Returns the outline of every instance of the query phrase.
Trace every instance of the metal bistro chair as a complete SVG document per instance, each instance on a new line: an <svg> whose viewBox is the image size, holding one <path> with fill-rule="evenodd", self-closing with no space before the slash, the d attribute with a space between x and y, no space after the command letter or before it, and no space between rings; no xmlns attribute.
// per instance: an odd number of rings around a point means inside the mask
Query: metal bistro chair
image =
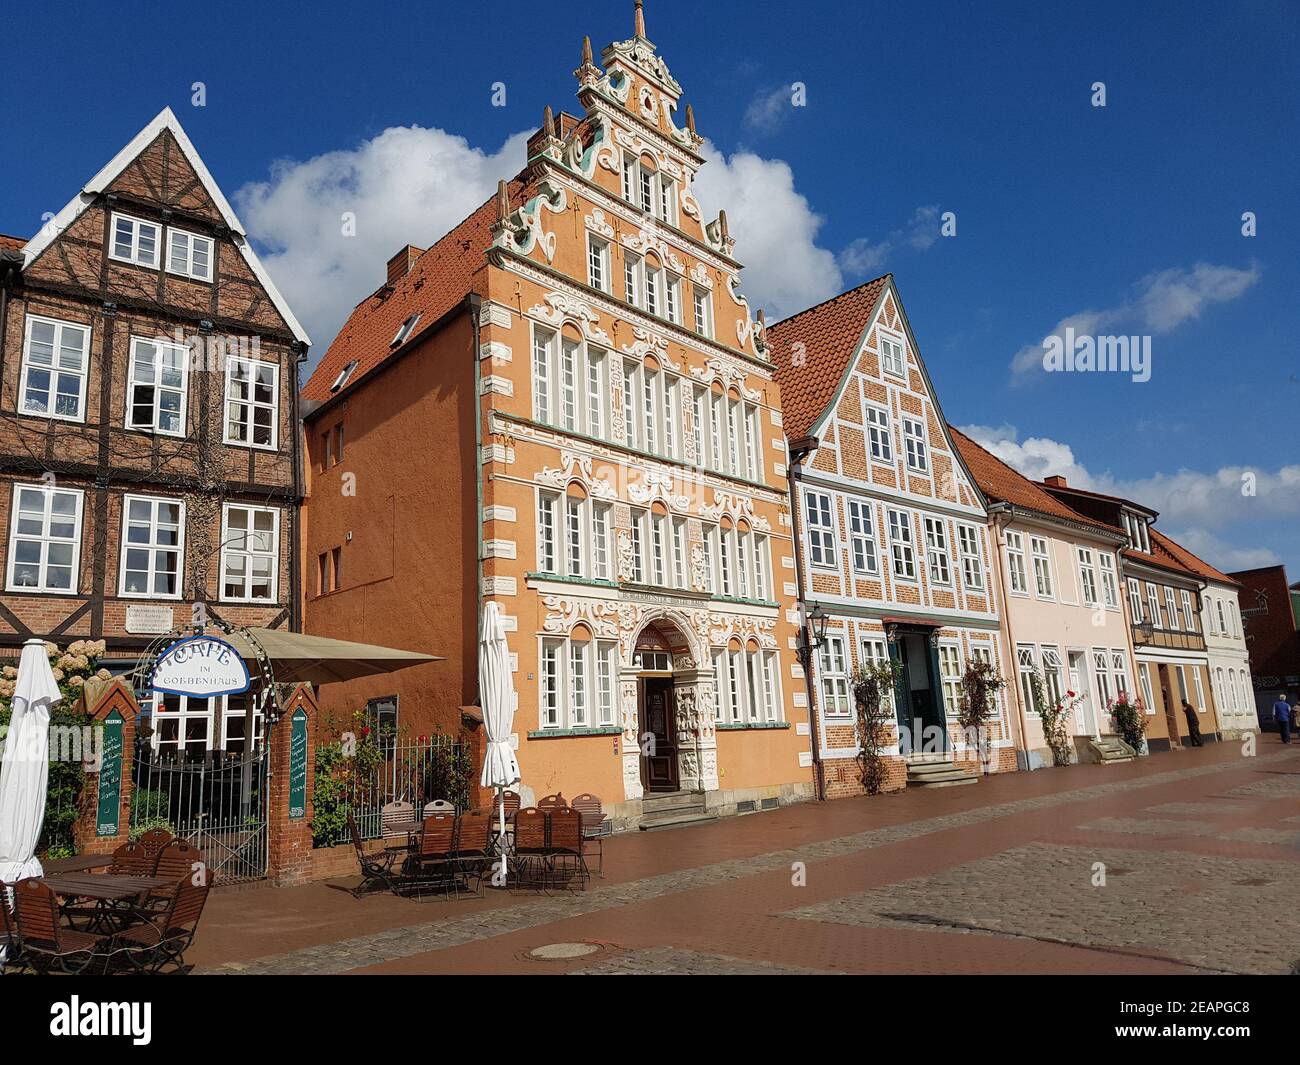
<svg viewBox="0 0 1300 1065"><path fill-rule="evenodd" d="M610 834L611 827L603 813L603 808L600 798L593 794L585 793L575 797L570 805L581 813L584 853L589 851L594 847L598 857L598 867L597 874L603 877L603 839Z"/></svg>
<svg viewBox="0 0 1300 1065"><path fill-rule="evenodd" d="M40 973L54 971L72 974L82 973L97 961L104 961L113 936L68 928L61 923L57 895L41 879L29 878L14 884L16 926L26 964Z"/></svg>
<svg viewBox="0 0 1300 1065"><path fill-rule="evenodd" d="M589 874L583 855L583 820L581 812L568 806L549 811L549 840L547 850L548 871L553 883L566 886L576 881L580 889L585 889Z"/></svg>
<svg viewBox="0 0 1300 1065"><path fill-rule="evenodd" d="M393 849L386 849L370 855L364 850L362 837L350 810L347 819L349 835L353 843L363 880L352 891L353 898L360 898L370 884L380 884L396 895L399 890L398 874L393 869L394 863L406 853Z"/></svg>
<svg viewBox="0 0 1300 1065"><path fill-rule="evenodd" d="M455 864L454 860L457 819L444 815L435 815L425 820L418 850L412 857L414 868L417 894L421 894L424 884L440 884L445 893L449 893L455 882Z"/></svg>

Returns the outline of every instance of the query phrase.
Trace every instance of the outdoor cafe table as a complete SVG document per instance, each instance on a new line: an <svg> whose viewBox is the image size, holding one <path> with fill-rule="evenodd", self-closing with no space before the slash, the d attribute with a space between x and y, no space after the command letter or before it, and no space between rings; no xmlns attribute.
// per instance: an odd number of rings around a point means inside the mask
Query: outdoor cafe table
<svg viewBox="0 0 1300 1065"><path fill-rule="evenodd" d="M103 902L117 902L128 901L164 889L173 887L175 882L167 878L132 875L73 873L43 877L43 882L59 896L85 898Z"/></svg>
<svg viewBox="0 0 1300 1065"><path fill-rule="evenodd" d="M114 857L110 854L83 854L44 862L43 865L46 875L58 875L79 873L111 865Z"/></svg>

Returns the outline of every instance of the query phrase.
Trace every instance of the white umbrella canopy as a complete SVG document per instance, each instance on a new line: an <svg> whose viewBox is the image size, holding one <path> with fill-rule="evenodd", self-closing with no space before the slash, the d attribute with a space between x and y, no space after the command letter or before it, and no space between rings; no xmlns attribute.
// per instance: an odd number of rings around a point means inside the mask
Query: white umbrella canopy
<svg viewBox="0 0 1300 1065"><path fill-rule="evenodd" d="M481 786L496 788L499 798L499 837L504 848L505 834L505 789L520 780L518 762L511 743L515 705L515 694L506 634L497 603L489 601L485 606L479 646L479 687L484 723L488 740L480 782ZM501 867L501 886L504 886L506 862L503 848Z"/></svg>
<svg viewBox="0 0 1300 1065"><path fill-rule="evenodd" d="M41 876L44 872L35 852L44 818L48 773L50 709L63 699L49 664L47 650L40 639L26 641L22 650L11 704L12 714L4 748L4 758L0 766L0 881L11 884L23 878Z"/></svg>

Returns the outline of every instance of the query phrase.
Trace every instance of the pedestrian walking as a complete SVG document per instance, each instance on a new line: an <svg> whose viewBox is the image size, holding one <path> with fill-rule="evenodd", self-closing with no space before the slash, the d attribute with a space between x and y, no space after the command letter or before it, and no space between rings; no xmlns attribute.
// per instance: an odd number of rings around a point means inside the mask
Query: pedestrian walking
<svg viewBox="0 0 1300 1065"><path fill-rule="evenodd" d="M1278 724L1281 735L1281 743L1291 743L1292 713L1292 707L1287 701L1285 692L1279 693L1277 701L1273 704L1273 717Z"/></svg>
<svg viewBox="0 0 1300 1065"><path fill-rule="evenodd" d="M1196 710L1186 699L1182 699L1182 707L1187 723L1190 742L1193 747L1203 747Z"/></svg>

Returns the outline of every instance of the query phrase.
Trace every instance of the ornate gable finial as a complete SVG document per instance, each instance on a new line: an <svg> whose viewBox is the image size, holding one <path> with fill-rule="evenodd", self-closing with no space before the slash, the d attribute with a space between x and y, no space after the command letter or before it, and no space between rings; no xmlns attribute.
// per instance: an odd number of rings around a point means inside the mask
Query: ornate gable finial
<svg viewBox="0 0 1300 1065"><path fill-rule="evenodd" d="M505 179L500 179L498 183L497 194L497 226L504 225L510 213L508 189Z"/></svg>
<svg viewBox="0 0 1300 1065"><path fill-rule="evenodd" d="M646 38L646 34L643 5L643 0L635 0L634 27L634 35L641 38Z"/></svg>
<svg viewBox="0 0 1300 1065"><path fill-rule="evenodd" d="M582 59L579 68L573 72L581 87L597 84L604 73L595 63L590 35L586 35L583 39L582 46Z"/></svg>
<svg viewBox="0 0 1300 1065"><path fill-rule="evenodd" d="M719 210L719 228L720 234L724 243L728 242L729 238L729 230L727 217L725 209Z"/></svg>
<svg viewBox="0 0 1300 1065"><path fill-rule="evenodd" d="M554 138L556 135L555 123L553 110L550 105L546 105L544 109L543 124L543 130L545 135L549 138Z"/></svg>
<svg viewBox="0 0 1300 1065"><path fill-rule="evenodd" d="M686 125L689 132L693 135L697 135L695 120L695 116L692 104L688 103L686 109Z"/></svg>

